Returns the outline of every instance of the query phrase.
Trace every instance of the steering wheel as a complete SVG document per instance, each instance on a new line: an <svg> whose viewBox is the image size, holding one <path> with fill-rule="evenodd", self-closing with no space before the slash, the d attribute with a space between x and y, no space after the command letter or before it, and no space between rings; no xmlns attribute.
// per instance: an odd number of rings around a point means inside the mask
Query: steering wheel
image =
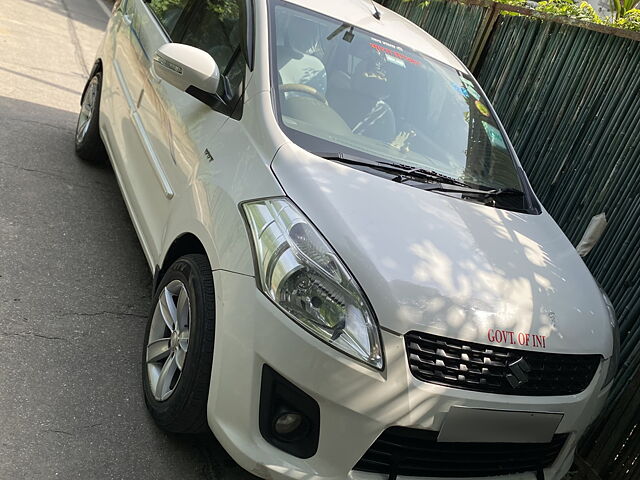
<svg viewBox="0 0 640 480"><path fill-rule="evenodd" d="M326 98L316 89L308 85L296 83L288 83L280 86L281 92L297 92L306 94L311 96L323 103L323 104L328 105Z"/></svg>

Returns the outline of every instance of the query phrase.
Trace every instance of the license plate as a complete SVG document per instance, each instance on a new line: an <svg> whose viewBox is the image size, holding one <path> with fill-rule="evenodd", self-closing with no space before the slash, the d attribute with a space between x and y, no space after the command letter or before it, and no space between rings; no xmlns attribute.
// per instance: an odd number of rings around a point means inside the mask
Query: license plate
<svg viewBox="0 0 640 480"><path fill-rule="evenodd" d="M551 441L563 417L561 413L510 411L472 408L468 407L454 406L448 411L438 437L438 442L504 443L547 443Z"/></svg>

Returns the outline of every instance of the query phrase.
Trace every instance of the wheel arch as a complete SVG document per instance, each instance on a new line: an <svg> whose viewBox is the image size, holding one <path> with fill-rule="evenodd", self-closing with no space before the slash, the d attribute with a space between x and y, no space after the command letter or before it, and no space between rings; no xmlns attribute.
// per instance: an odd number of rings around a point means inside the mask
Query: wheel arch
<svg viewBox="0 0 640 480"><path fill-rule="evenodd" d="M190 232L185 232L174 239L163 258L161 265L156 265L153 278L152 287L152 293L155 293L158 284L161 280L168 268L179 258L185 255L192 254L201 254L205 256L210 263L209 257L202 241L194 234Z"/></svg>
<svg viewBox="0 0 640 480"><path fill-rule="evenodd" d="M93 67L85 84L80 98L80 104L84 100L84 96L88 87L90 81L97 72L103 72L102 58L98 58L95 62Z"/></svg>

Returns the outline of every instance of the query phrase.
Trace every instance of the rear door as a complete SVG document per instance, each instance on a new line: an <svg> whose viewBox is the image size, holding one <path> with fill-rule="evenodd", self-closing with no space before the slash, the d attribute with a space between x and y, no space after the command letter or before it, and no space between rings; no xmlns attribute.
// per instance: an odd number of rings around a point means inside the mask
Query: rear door
<svg viewBox="0 0 640 480"><path fill-rule="evenodd" d="M157 102L156 89L161 80L151 73L152 58L157 48L168 42L181 17L186 14L190 0L152 0L148 3L143 0L127 0L124 10L124 22L128 27L127 36L119 41L115 56L115 72L128 109L128 118L122 122L121 133L125 148L120 157L118 168L121 173L121 180L142 243L150 263L156 260L159 254L161 237L175 189L162 156L171 157L171 144L170 123L163 110L156 107Z"/></svg>

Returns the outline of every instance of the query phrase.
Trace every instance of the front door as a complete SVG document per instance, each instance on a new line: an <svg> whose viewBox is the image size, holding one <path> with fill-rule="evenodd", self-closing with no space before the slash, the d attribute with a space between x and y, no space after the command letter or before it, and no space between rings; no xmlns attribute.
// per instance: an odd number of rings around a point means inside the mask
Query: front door
<svg viewBox="0 0 640 480"><path fill-rule="evenodd" d="M166 1L154 0L146 4L141 0L136 0L139 11L140 30L136 52L140 69L137 73L143 80L143 92L137 105L137 117L134 121L139 122L148 142L146 163L139 163L135 176L137 181L136 196L141 207L154 253L160 254L167 219L175 198L187 194L200 163L209 161L204 152L208 143L229 118L241 96L245 75L246 65L241 50L241 40L244 33L240 15L244 2L233 0L193 0L178 6L174 0L169 8ZM188 94L159 79L152 70L153 55L162 44L169 41L188 44L202 49L211 54L228 82L233 98L226 107L216 111Z"/></svg>

